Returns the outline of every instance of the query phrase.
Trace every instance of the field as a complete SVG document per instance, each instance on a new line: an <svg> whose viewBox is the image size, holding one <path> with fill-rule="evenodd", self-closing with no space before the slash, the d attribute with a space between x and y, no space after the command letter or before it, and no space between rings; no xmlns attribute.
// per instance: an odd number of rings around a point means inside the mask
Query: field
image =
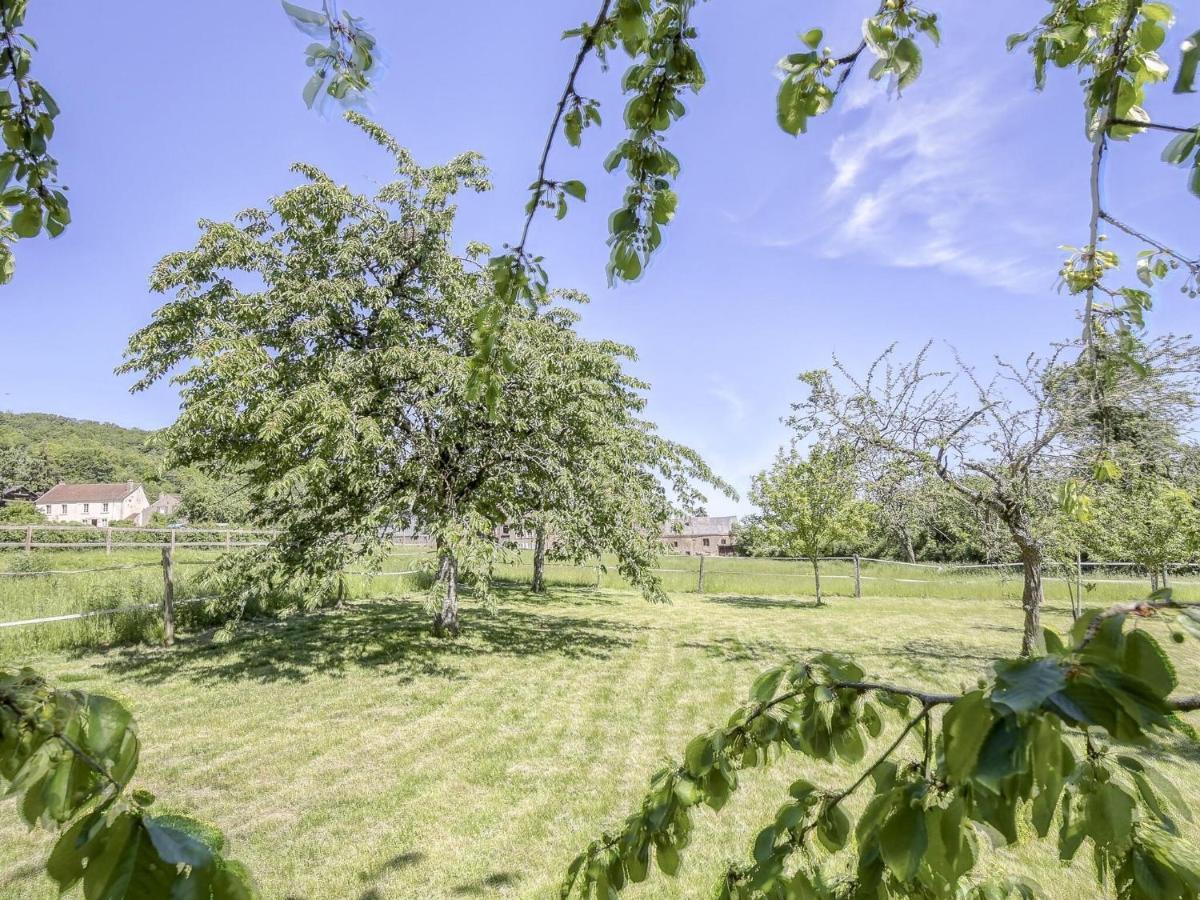
<svg viewBox="0 0 1200 900"><path fill-rule="evenodd" d="M802 598L768 598L739 593L674 595L671 605L651 605L624 589L558 586L541 598L513 585L492 612L466 601L466 634L454 643L427 637L427 613L410 598L359 600L346 607L245 625L228 641L197 631L172 650L143 646L4 654L5 663L33 662L55 680L124 698L138 716L145 747L139 782L160 796L164 811L186 811L219 825L231 839L231 855L248 863L268 898L353 898L550 897L572 855L632 808L652 772L679 754L691 734L725 719L758 671L778 661L828 650L855 656L873 675L914 685L951 690L971 685L997 655L1013 655L1019 643L1020 608L999 596L837 598L823 609ZM747 779L748 787L719 815L704 812L679 879L653 878L629 897L706 897L727 861L747 858L757 827L779 805L787 784L802 773L832 787L852 780L849 770L790 759ZM0 819L0 896L22 900L56 896L41 868L49 842L44 832L25 832L11 812ZM1025 871L1055 899L1085 897L1087 854L1065 871L1047 848L992 851L986 865ZM1171 747L1162 761L1191 804L1200 806L1200 759L1193 748ZM1191 642L1173 648L1184 686L1200 685L1200 650ZM1070 621L1066 604L1052 599L1045 616L1061 629ZM362 580L355 592L384 597L388 579Z"/></svg>

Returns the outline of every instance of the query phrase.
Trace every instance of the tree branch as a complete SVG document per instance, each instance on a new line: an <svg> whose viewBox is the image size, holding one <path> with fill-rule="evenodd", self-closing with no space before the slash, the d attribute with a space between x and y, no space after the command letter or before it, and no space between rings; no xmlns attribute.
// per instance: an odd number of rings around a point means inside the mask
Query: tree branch
<svg viewBox="0 0 1200 900"><path fill-rule="evenodd" d="M1161 130L1176 133L1190 134L1197 131L1197 126L1187 127L1116 117L1110 119L1110 124Z"/></svg>
<svg viewBox="0 0 1200 900"><path fill-rule="evenodd" d="M1200 273L1200 260L1188 259L1165 245L1136 230L1115 218L1101 209L1100 218L1129 235L1155 248L1164 254L1176 260L1194 273Z"/></svg>
<svg viewBox="0 0 1200 900"><path fill-rule="evenodd" d="M1099 223L1102 209L1101 188L1102 163L1108 140L1108 130L1113 123L1118 97L1119 74L1124 66L1123 56L1128 35L1141 6L1140 0L1134 0L1128 3L1125 16L1118 28L1114 40L1111 55L1113 62L1113 84L1094 137L1089 182L1091 205L1089 224L1088 264L1095 279ZM1089 284L1085 294L1084 323L1084 339L1089 361L1094 368L1097 362L1095 342L1093 331L1095 290L1093 284Z"/></svg>
<svg viewBox="0 0 1200 900"><path fill-rule="evenodd" d="M595 46L595 37L598 30L607 19L611 0L603 0L598 13L592 25L582 37L581 43L555 111L549 131L545 141L539 162L535 184L535 200L526 216L519 241L513 252L519 258L523 257L525 246L533 219L536 214L546 181L545 176L549 156L567 105L572 97L576 96L575 81L587 56Z"/></svg>

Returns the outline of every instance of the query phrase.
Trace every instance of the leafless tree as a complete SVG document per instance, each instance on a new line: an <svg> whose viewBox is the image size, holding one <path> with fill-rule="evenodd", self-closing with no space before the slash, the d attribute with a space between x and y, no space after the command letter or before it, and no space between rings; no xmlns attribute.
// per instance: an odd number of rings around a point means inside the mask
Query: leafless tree
<svg viewBox="0 0 1200 900"><path fill-rule="evenodd" d="M952 368L938 371L929 366L931 345L926 345L912 362L898 363L893 344L876 360L862 378L856 377L835 358L832 371L818 370L800 376L810 389L809 397L794 406L789 422L799 433L848 441L858 449L873 478L895 477L896 465L907 466L915 477L934 475L965 500L1000 521L1013 541L1023 568L1023 654L1030 655L1041 642L1042 577L1054 507L1052 486L1073 477L1087 477L1104 452L1106 422L1111 410L1144 410L1151 405L1157 420L1180 422L1195 408L1197 353L1184 339L1166 338L1144 344L1137 368L1145 374L1118 378L1101 394L1103 407L1073 361L1081 356L1077 345L1059 345L1046 357L1029 356L1020 366L997 361L994 372L985 377L955 354Z"/></svg>

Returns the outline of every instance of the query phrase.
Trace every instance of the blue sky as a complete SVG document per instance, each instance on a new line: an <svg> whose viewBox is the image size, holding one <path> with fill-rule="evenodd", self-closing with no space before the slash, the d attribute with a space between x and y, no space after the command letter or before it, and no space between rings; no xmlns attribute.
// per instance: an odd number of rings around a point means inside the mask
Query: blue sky
<svg viewBox="0 0 1200 900"><path fill-rule="evenodd" d="M827 364L832 352L859 369L895 340L914 351L928 339L951 342L968 358L1021 357L1074 330L1075 302L1054 290L1060 245L1086 241L1088 159L1076 75L1055 71L1044 94L1033 93L1028 55L1004 52L1004 36L1029 27L1045 9L1041 0L988 4L945 0L942 48L928 50L922 79L899 99L858 71L836 111L793 140L774 126L775 60L798 46L797 33L821 25L836 52L852 48L866 4L709 1L696 14L709 81L669 140L683 162L679 211L659 255L639 282L609 290L604 279L606 220L624 185L599 165L620 132L619 72L587 68L579 88L604 100L605 129L586 133L583 149L556 148L547 174L587 181L590 199L561 222L539 218L531 245L546 256L553 283L591 293L584 332L631 342L641 352L637 372L653 383L650 412L667 435L692 445L743 491L788 434L779 421L800 393L796 373ZM45 0L31 8L29 28L42 46L35 65L62 108L54 144L75 220L62 238L21 242L14 284L0 289L0 409L50 412L153 428L173 421L177 402L169 387L130 396L129 380L112 375L128 336L164 301L146 289L150 268L164 253L193 244L197 218L223 219L296 183L287 166L304 159L361 188L388 177L387 159L334 113L321 118L302 106L304 36L290 26L274 0L94 3ZM417 3L345 0L347 9L368 19L388 61L369 112L428 164L471 148L486 155L497 189L461 203L458 237L499 244L517 237L524 198L574 48L558 35L594 13L595 2ZM1169 242L1195 237L1196 202L1184 189L1184 173L1156 163L1163 141L1154 135L1114 151L1106 174L1109 207ZM1165 297L1152 316L1156 330L1191 331L1195 305L1175 295ZM1151 110L1166 121L1195 121L1194 103L1160 89ZM743 511L743 503L714 502L712 513Z"/></svg>

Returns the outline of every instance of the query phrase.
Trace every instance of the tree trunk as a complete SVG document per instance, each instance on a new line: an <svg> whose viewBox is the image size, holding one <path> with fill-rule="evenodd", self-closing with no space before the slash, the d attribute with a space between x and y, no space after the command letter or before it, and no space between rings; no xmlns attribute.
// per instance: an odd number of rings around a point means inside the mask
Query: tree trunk
<svg viewBox="0 0 1200 900"><path fill-rule="evenodd" d="M544 573L546 545L544 528L540 526L535 530L535 539L533 553L533 573L531 585L532 593L545 593Z"/></svg>
<svg viewBox="0 0 1200 900"><path fill-rule="evenodd" d="M1022 656L1030 656L1042 649L1044 645L1040 617L1043 600L1042 570L1043 564L1041 549L1033 544L1021 544L1021 557L1024 578L1022 604L1025 616L1021 651Z"/></svg>
<svg viewBox="0 0 1200 900"><path fill-rule="evenodd" d="M1157 591L1159 587L1159 577L1157 572L1151 569L1150 576L1151 593Z"/></svg>
<svg viewBox="0 0 1200 900"><path fill-rule="evenodd" d="M449 636L457 636L460 630L458 614L458 570L457 561L452 553L445 551L443 556L438 579L444 582L446 591L441 609L435 616L433 622L433 634L438 637Z"/></svg>
<svg viewBox="0 0 1200 900"><path fill-rule="evenodd" d="M908 562L916 564L915 553L910 533L907 527L901 527L900 531L902 538L903 546Z"/></svg>
<svg viewBox="0 0 1200 900"><path fill-rule="evenodd" d="M819 559L813 556L811 560L813 567L816 604L819 606L823 605L821 589L819 566Z"/></svg>

